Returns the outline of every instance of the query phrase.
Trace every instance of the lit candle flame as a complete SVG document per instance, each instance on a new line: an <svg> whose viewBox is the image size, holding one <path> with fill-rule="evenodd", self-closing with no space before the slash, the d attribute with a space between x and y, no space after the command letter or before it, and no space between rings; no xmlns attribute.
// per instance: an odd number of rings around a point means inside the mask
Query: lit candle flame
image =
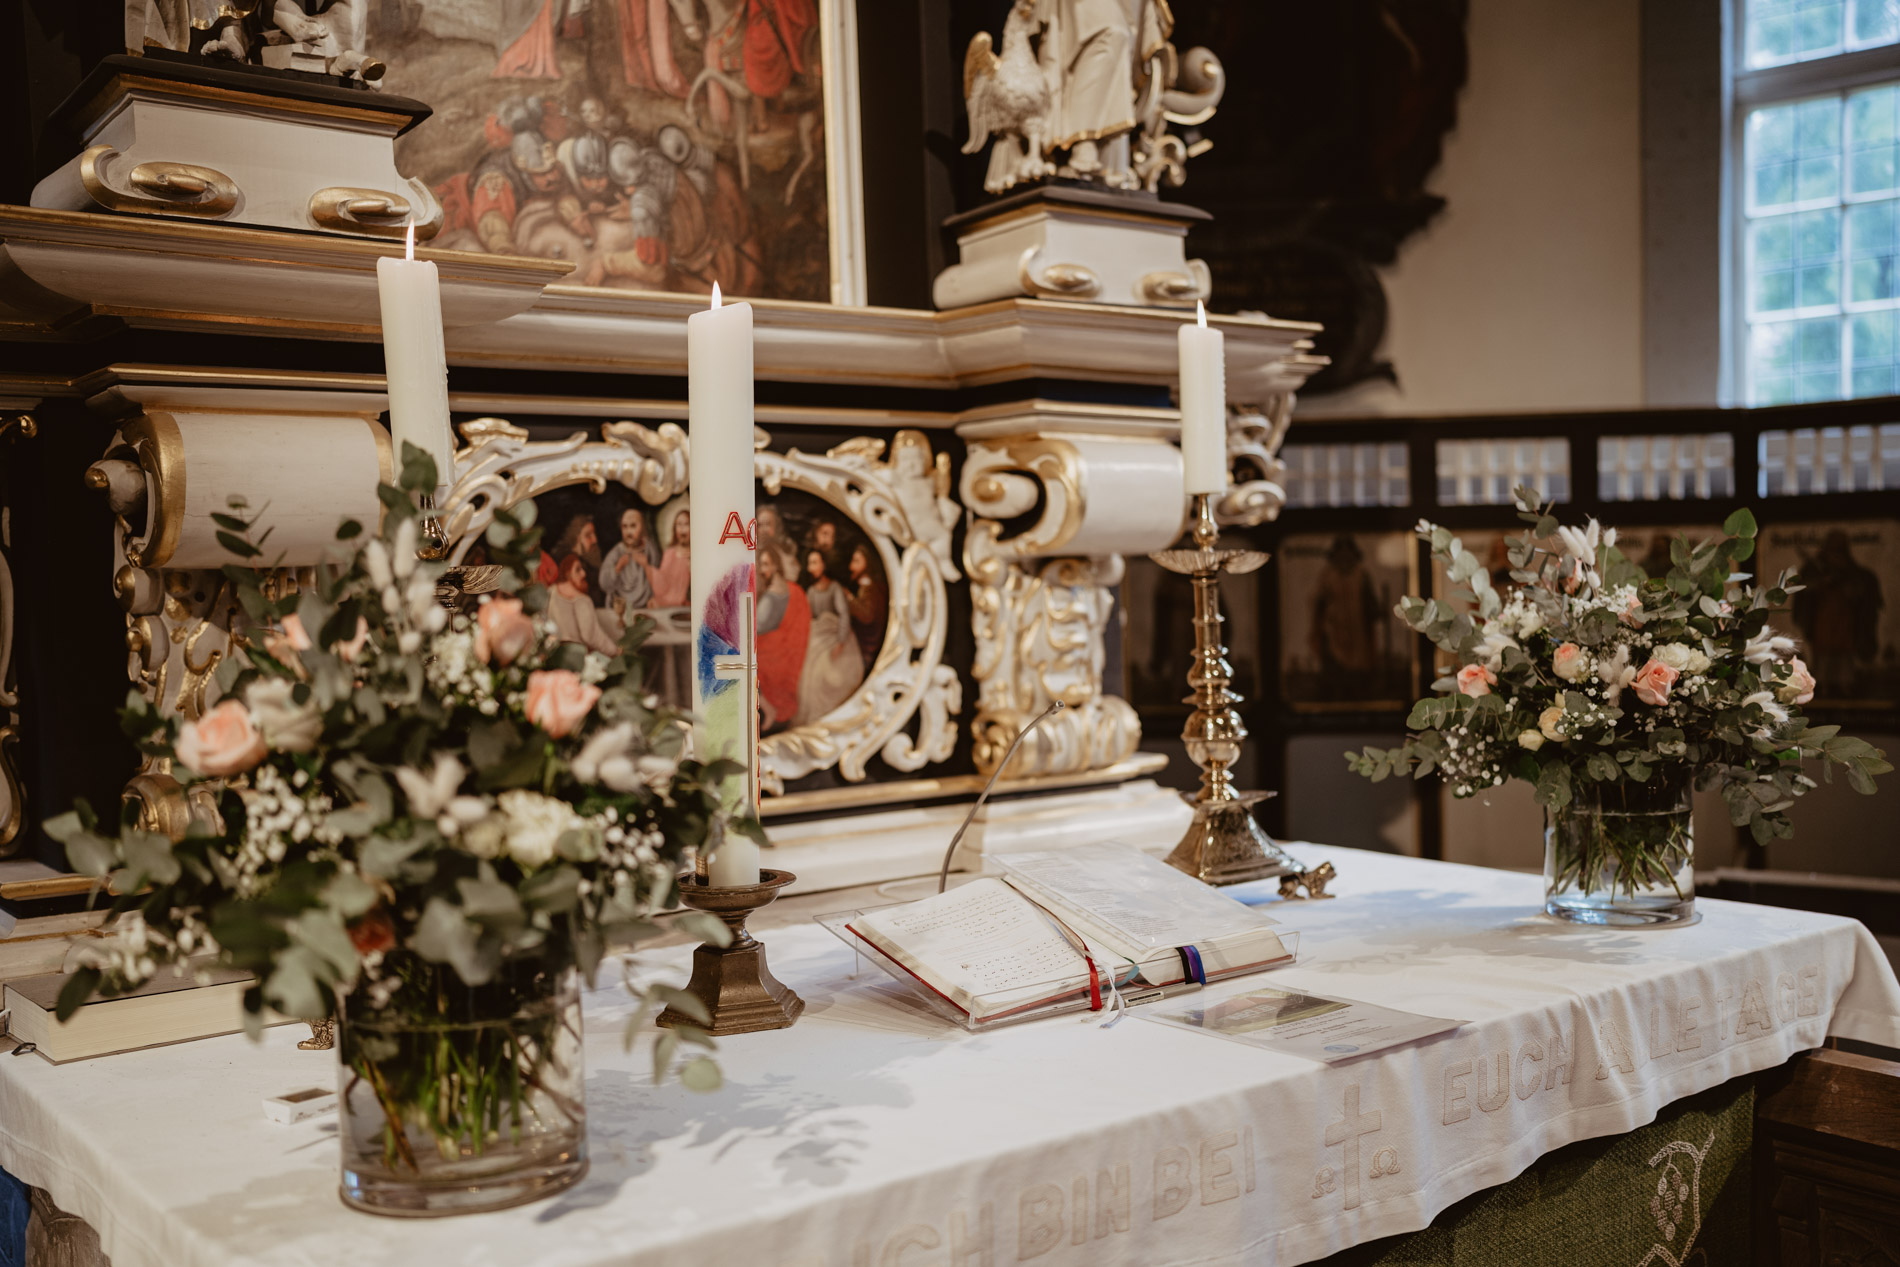
<svg viewBox="0 0 1900 1267"><path fill-rule="evenodd" d="M711 301L710 308L715 309L720 308L722 304L721 291L718 283L716 281L711 293Z"/></svg>
<svg viewBox="0 0 1900 1267"><path fill-rule="evenodd" d="M1201 327L1205 328L1207 324L1206 317L1205 306L1203 301L1197 300L1197 324Z"/></svg>
<svg viewBox="0 0 1900 1267"><path fill-rule="evenodd" d="M413 261L415 254L415 226L412 220L406 228L405 247L405 259Z"/></svg>

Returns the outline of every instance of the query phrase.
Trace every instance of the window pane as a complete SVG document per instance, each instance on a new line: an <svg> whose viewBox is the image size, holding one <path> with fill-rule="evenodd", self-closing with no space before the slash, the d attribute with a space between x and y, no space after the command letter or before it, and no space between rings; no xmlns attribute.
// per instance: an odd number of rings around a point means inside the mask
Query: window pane
<svg viewBox="0 0 1900 1267"><path fill-rule="evenodd" d="M1900 296L1900 273L1896 269L1896 255L1900 248L1896 235L1900 202L1884 201L1853 206L1847 209L1847 224L1850 247L1849 300L1863 302L1890 299Z"/></svg>
<svg viewBox="0 0 1900 1267"><path fill-rule="evenodd" d="M1893 310L1854 314L1847 323L1850 343L1851 395L1861 397L1894 394L1900 373L1900 315Z"/></svg>
<svg viewBox="0 0 1900 1267"><path fill-rule="evenodd" d="M1885 192L1900 188L1900 168L1896 157L1900 144L1900 128L1896 128L1896 118L1900 111L1900 87L1891 85L1852 94L1847 99L1848 190L1855 194Z"/></svg>
<svg viewBox="0 0 1900 1267"><path fill-rule="evenodd" d="M1852 47L1859 48L1892 43L1900 41L1900 0L1853 0L1849 22L1849 42Z"/></svg>
<svg viewBox="0 0 1900 1267"><path fill-rule="evenodd" d="M1764 218L1753 225L1754 312L1766 312L1834 305L1839 302L1840 246L1840 212L1831 209Z"/></svg>
<svg viewBox="0 0 1900 1267"><path fill-rule="evenodd" d="M1750 175L1749 192L1754 210L1765 210L1794 203L1837 198L1840 190L1840 150L1841 98L1832 97L1751 111L1747 127ZM1878 177L1878 143L1869 142L1870 179ZM1871 117L1878 105L1865 108Z"/></svg>
<svg viewBox="0 0 1900 1267"><path fill-rule="evenodd" d="M1747 7L1747 61L1751 68L1807 59L1841 51L1846 4L1841 0L1749 0ZM1878 25L1878 15L1870 15L1870 20Z"/></svg>

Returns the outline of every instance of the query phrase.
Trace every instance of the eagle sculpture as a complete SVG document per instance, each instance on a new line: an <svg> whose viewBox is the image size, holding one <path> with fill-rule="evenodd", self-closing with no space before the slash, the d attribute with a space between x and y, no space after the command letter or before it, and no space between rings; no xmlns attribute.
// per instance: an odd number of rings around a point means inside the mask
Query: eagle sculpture
<svg viewBox="0 0 1900 1267"><path fill-rule="evenodd" d="M967 51L964 66L964 88L971 135L962 152L975 154L993 135L996 139L985 181L986 191L999 194L1017 184L1054 175L1056 167L1045 157L1050 138L1052 91L1029 41L1038 25L1034 0L1017 0L1005 22L1001 57L992 52L992 39L986 31L975 36Z"/></svg>

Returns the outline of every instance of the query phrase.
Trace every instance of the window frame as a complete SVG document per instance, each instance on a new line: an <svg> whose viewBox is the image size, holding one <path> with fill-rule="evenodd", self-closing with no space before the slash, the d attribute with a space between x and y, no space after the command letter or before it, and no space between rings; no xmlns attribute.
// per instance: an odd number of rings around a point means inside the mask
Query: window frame
<svg viewBox="0 0 1900 1267"><path fill-rule="evenodd" d="M1747 0L1729 0L1724 45L1726 134L1724 139L1723 272L1722 322L1731 375L1727 391L1720 394L1740 405L1754 407L1750 335L1753 302L1749 205L1752 197L1747 159L1746 119L1753 109L1830 96L1843 96L1854 89L1900 82L1900 42L1753 69L1747 69ZM1859 201L1846 195L1848 153L1842 147L1842 191L1828 205L1842 208L1841 296L1837 306L1842 326L1855 311L1847 288L1851 282L1844 210ZM1842 384L1851 386L1851 364L1841 366ZM1799 320L1802 311L1798 306L1776 320ZM1812 209L1792 202L1785 212ZM1843 362L1847 358L1843 333Z"/></svg>

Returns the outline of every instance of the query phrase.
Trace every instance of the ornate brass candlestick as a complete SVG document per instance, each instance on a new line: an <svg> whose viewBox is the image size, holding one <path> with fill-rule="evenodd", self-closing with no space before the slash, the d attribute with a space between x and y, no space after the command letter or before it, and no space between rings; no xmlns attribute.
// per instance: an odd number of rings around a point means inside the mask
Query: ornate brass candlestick
<svg viewBox="0 0 1900 1267"><path fill-rule="evenodd" d="M1195 706L1182 733L1189 757L1203 770L1200 791L1191 798L1195 819L1166 862L1212 885L1227 885L1269 877L1300 874L1300 869L1255 822L1250 807L1273 793L1236 791L1230 771L1248 734L1235 707L1242 698L1231 691L1232 670L1220 639L1219 581L1222 573L1245 574L1265 565L1269 556L1254 550L1218 550L1212 495L1195 496L1194 549L1172 549L1150 555L1162 568L1191 577L1194 593L1195 657L1187 678L1194 692L1184 700Z"/></svg>
<svg viewBox="0 0 1900 1267"><path fill-rule="evenodd" d="M805 1008L803 1000L768 971L764 946L745 929L748 914L769 904L796 876L783 870L763 869L759 884L724 887L706 885L696 876L680 884L681 901L689 907L714 914L732 931L733 940L724 948L702 943L694 952L692 975L687 989L704 1004L712 1020L705 1030L719 1036L790 1027ZM656 1020L662 1026L700 1023L669 1006Z"/></svg>

